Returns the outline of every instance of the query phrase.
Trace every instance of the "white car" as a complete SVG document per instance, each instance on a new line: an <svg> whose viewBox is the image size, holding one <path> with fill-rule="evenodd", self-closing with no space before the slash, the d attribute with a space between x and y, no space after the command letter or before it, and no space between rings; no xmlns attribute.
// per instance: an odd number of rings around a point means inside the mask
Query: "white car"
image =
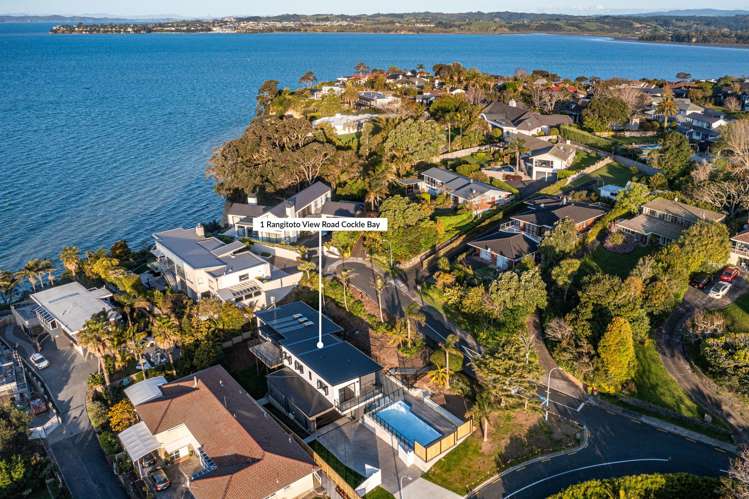
<svg viewBox="0 0 749 499"><path fill-rule="evenodd" d="M709 290L708 296L715 299L719 299L724 297L727 294L731 287L730 283L719 281Z"/></svg>
<svg viewBox="0 0 749 499"><path fill-rule="evenodd" d="M38 353L34 353L29 357L29 361L39 370L47 368L49 366L49 362L42 354Z"/></svg>

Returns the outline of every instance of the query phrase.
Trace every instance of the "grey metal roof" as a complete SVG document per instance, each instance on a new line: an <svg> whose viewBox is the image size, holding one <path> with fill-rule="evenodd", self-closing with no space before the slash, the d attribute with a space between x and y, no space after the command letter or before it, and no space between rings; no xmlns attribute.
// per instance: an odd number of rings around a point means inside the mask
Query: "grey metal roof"
<svg viewBox="0 0 749 499"><path fill-rule="evenodd" d="M72 334L76 333L84 327L85 322L97 313L104 311L112 314L114 309L110 304L100 299L95 291L90 291L75 280L73 282L46 289L32 294L31 298L60 323Z"/></svg>
<svg viewBox="0 0 749 499"><path fill-rule="evenodd" d="M246 217L255 217L260 215L267 211L268 207L263 205L242 203L228 202L225 208L225 214Z"/></svg>
<svg viewBox="0 0 749 499"><path fill-rule="evenodd" d="M569 218L576 224L601 216L606 213L604 209L572 203L547 209L538 209L534 211L522 213L511 217L513 219L539 226L552 227L559 221L565 218Z"/></svg>
<svg viewBox="0 0 749 499"><path fill-rule="evenodd" d="M286 206L293 206L295 211L299 211L310 204L314 201L330 192L330 187L322 182L316 182L271 208L269 212L278 217L286 217Z"/></svg>
<svg viewBox="0 0 749 499"><path fill-rule="evenodd" d="M292 342L318 336L318 311L301 301L297 301L266 310L255 312L257 318L265 328L269 328L280 343L287 341ZM343 329L323 314L323 334L331 334L343 331Z"/></svg>
<svg viewBox="0 0 749 499"><path fill-rule="evenodd" d="M321 213L328 216L343 217L354 217L360 214L364 211L364 207L363 203L343 201L335 202L337 201L327 201L323 206Z"/></svg>
<svg viewBox="0 0 749 499"><path fill-rule="evenodd" d="M252 268L266 263L265 261L248 251L244 251L246 247L243 243L236 241L226 244L213 237L207 238L200 238L193 229L185 229L179 228L154 234L154 239L191 267L195 269L212 269L211 275L217 276Z"/></svg>
<svg viewBox="0 0 749 499"><path fill-rule="evenodd" d="M498 191L502 190L488 184L463 176L441 168L433 167L422 173L422 176L429 176L443 183L442 189L456 196L469 201L478 197L490 191Z"/></svg>
<svg viewBox="0 0 749 499"><path fill-rule="evenodd" d="M322 349L318 349L301 356L300 359L321 378L331 385L337 385L356 378L379 371L383 368L369 357L347 342L340 341L326 346Z"/></svg>
<svg viewBox="0 0 749 499"><path fill-rule="evenodd" d="M500 255L513 261L521 258L536 251L538 247L537 243L525 235L520 233L511 233L499 231L470 242L469 246L482 250L488 250L497 255Z"/></svg>
<svg viewBox="0 0 749 499"><path fill-rule="evenodd" d="M287 367L285 367L266 376L269 387L282 394L291 403L311 419L328 412L334 408L333 404L321 394L305 381L300 378L295 372Z"/></svg>
<svg viewBox="0 0 749 499"><path fill-rule="evenodd" d="M450 171L440 168L436 167L432 167L425 171L421 173L422 176L428 176L433 178L441 182L446 183L460 177L459 175Z"/></svg>

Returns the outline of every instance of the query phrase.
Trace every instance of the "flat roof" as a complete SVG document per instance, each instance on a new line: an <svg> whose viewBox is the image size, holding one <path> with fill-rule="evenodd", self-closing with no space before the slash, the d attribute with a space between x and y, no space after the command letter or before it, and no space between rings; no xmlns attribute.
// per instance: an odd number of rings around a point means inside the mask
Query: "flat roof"
<svg viewBox="0 0 749 499"><path fill-rule="evenodd" d="M213 236L207 238L198 236L195 229L178 228L153 234L155 240L191 267L195 269L214 269L211 273L214 277L255 267L267 263L246 249L246 245L238 240L230 243L224 243Z"/></svg>
<svg viewBox="0 0 749 499"><path fill-rule="evenodd" d="M94 315L103 311L108 313L113 311L113 307L98 297L102 294L98 289L88 290L78 281L69 283L46 289L32 294L31 298L42 307L56 320L73 335L83 328L85 323Z"/></svg>
<svg viewBox="0 0 749 499"><path fill-rule="evenodd" d="M316 348L319 337L318 324L318 312L304 302L298 301L256 313L263 334L280 345L305 364L330 385L337 385L349 380L381 370L381 366L358 349L333 335L344 330L323 314L322 331L323 349Z"/></svg>
<svg viewBox="0 0 749 499"><path fill-rule="evenodd" d="M285 367L267 375L266 378L269 386L274 388L309 418L314 418L328 412L334 408L333 404L316 390L308 383L300 378L295 372L287 367Z"/></svg>

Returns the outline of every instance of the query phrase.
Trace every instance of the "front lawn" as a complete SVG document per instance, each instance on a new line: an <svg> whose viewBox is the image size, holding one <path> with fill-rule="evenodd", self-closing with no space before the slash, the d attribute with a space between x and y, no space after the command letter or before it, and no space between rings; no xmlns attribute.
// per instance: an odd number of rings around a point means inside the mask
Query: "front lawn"
<svg viewBox="0 0 749 499"><path fill-rule="evenodd" d="M749 291L739 297L722 311L726 319L729 330L737 332L745 332L749 333Z"/></svg>
<svg viewBox="0 0 749 499"><path fill-rule="evenodd" d="M699 407L695 404L667 371L660 357L652 340L648 340L643 344L637 343L635 348L638 365L634 381L636 388L636 397L642 400L665 407L686 417L701 418Z"/></svg>
<svg viewBox="0 0 749 499"><path fill-rule="evenodd" d="M583 175L573 181L562 189L566 191L573 190L578 187L593 181L598 185L604 185L611 184L621 186L625 186L632 177L633 173L630 168L614 162L607 164L591 173Z"/></svg>
<svg viewBox="0 0 749 499"><path fill-rule="evenodd" d="M651 248L648 247L638 246L630 253L618 253L612 252L600 245L590 256L591 260L604 272L609 274L616 275L622 278L626 278L637 264L641 257L645 256L651 252Z"/></svg>
<svg viewBox="0 0 749 499"><path fill-rule="evenodd" d="M471 228L474 217L470 211L462 211L452 215L437 216L436 221L442 224L444 231L443 235L439 238L439 242L447 240L459 233L467 230Z"/></svg>
<svg viewBox="0 0 749 499"><path fill-rule="evenodd" d="M594 164L601 159L597 154L585 151L578 151L576 154L573 162L569 169L576 172L584 169Z"/></svg>
<svg viewBox="0 0 749 499"><path fill-rule="evenodd" d="M463 442L434 465L423 477L460 495L466 494L481 483L504 469L537 456L566 448L572 447L577 444L576 434L580 430L572 424L554 417L549 422L545 422L541 414L536 412L514 411L498 411L491 418L489 438L487 442L483 441L481 430L478 429Z"/></svg>

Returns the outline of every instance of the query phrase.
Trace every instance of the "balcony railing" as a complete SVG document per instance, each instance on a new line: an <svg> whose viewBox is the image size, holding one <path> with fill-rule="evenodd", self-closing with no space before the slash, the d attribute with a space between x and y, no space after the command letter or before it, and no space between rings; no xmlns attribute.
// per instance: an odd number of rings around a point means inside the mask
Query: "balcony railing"
<svg viewBox="0 0 749 499"><path fill-rule="evenodd" d="M749 257L749 246L748 246L741 244L734 244L731 249L731 252L739 255Z"/></svg>

